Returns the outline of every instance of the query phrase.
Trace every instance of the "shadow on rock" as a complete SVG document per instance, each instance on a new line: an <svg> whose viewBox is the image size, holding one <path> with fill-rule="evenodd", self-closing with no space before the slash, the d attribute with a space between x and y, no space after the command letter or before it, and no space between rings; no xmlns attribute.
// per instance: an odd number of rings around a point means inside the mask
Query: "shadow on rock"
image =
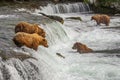
<svg viewBox="0 0 120 80"><path fill-rule="evenodd" d="M37 59L31 56L21 52L10 51L6 51L0 50L0 56L2 59L3 60L9 60L11 58L16 58L21 60L22 61L23 61L30 58L36 60L37 60Z"/></svg>

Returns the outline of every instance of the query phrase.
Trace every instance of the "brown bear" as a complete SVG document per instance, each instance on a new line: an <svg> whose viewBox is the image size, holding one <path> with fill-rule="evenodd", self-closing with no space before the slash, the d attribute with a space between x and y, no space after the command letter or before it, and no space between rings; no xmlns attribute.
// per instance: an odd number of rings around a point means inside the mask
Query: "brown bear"
<svg viewBox="0 0 120 80"><path fill-rule="evenodd" d="M13 39L14 43L19 47L26 46L35 50L37 50L39 45L43 45L44 47L48 47L48 44L46 39L39 35L35 33L31 34L23 32L19 32L17 33L16 33L15 37Z"/></svg>
<svg viewBox="0 0 120 80"><path fill-rule="evenodd" d="M107 15L102 14L100 15L101 14L97 14L93 16L92 15L91 20L95 20L97 24L97 25L101 25L99 24L102 23L106 25L107 26L109 26L110 21L110 17Z"/></svg>
<svg viewBox="0 0 120 80"><path fill-rule="evenodd" d="M86 45L79 42L77 42L73 45L72 49L77 49L77 52L82 53L86 53L94 51L86 46Z"/></svg>
<svg viewBox="0 0 120 80"><path fill-rule="evenodd" d="M22 22L18 23L15 27L15 33L19 32L23 32L30 33L31 34L36 33L43 37L45 37L45 31L36 24L32 24L25 22Z"/></svg>

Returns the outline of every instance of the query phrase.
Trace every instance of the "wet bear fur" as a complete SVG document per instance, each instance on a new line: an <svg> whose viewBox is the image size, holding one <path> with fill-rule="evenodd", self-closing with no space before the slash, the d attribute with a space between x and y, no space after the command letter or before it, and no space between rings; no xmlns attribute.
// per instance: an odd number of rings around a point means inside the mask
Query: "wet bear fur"
<svg viewBox="0 0 120 80"><path fill-rule="evenodd" d="M109 26L110 21L110 17L107 15L102 14L100 15L101 14L97 14L93 16L92 15L91 20L95 20L97 24L97 25L101 25L99 24L102 23L106 25L107 26Z"/></svg>
<svg viewBox="0 0 120 80"><path fill-rule="evenodd" d="M18 32L18 34L17 32L13 39L13 42L19 47L25 46L31 48L35 50L37 50L39 45L41 45L45 47L48 47L48 44L46 39L41 36L39 36L39 35L35 33L31 34L22 32Z"/></svg>
<svg viewBox="0 0 120 80"><path fill-rule="evenodd" d="M74 44L72 48L73 49L77 49L77 52L82 53L86 53L94 51L86 46L86 45L79 42L78 42L74 43Z"/></svg>
<svg viewBox="0 0 120 80"><path fill-rule="evenodd" d="M20 22L15 26L15 33L19 32L23 32L30 33L31 34L36 33L43 37L45 37L46 33L45 32L42 28L38 27L40 26L36 24L31 24L27 22L22 22L24 21Z"/></svg>

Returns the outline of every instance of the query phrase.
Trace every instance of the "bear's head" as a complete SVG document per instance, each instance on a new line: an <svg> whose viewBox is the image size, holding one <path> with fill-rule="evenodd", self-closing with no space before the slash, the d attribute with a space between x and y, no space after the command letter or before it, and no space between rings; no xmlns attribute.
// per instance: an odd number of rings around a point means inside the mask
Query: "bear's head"
<svg viewBox="0 0 120 80"><path fill-rule="evenodd" d="M44 46L45 47L49 48L48 47L48 43L46 39L44 37L41 42L39 44Z"/></svg>
<svg viewBox="0 0 120 80"><path fill-rule="evenodd" d="M45 38L46 37L46 33L45 32L42 28L38 28L38 34Z"/></svg>
<svg viewBox="0 0 120 80"><path fill-rule="evenodd" d="M93 16L92 15L91 20L98 20L99 19L101 15L97 14Z"/></svg>
<svg viewBox="0 0 120 80"><path fill-rule="evenodd" d="M24 45L22 44L18 41L17 41L15 37L12 39L16 46L18 47L22 47Z"/></svg>
<svg viewBox="0 0 120 80"><path fill-rule="evenodd" d="M77 42L73 45L72 49L78 49L79 47L79 46L83 45L79 42Z"/></svg>
<svg viewBox="0 0 120 80"><path fill-rule="evenodd" d="M91 19L92 20L96 20L96 16L92 16Z"/></svg>
<svg viewBox="0 0 120 80"><path fill-rule="evenodd" d="M37 31L36 29L36 33L45 38L46 37L45 33L46 35L45 31L41 28L40 27L38 24L33 24L35 28L36 26Z"/></svg>

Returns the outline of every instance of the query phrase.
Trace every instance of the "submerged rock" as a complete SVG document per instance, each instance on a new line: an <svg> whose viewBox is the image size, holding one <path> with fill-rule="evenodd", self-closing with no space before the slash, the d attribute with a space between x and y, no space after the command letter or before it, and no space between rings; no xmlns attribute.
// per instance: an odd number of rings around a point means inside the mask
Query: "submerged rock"
<svg viewBox="0 0 120 80"><path fill-rule="evenodd" d="M43 14L42 15L54 20L55 20L63 24L64 22L63 18L62 18L59 16L52 15L48 15L43 13L39 13L39 14Z"/></svg>
<svg viewBox="0 0 120 80"><path fill-rule="evenodd" d="M82 21L81 17L68 17L65 19L72 19Z"/></svg>

